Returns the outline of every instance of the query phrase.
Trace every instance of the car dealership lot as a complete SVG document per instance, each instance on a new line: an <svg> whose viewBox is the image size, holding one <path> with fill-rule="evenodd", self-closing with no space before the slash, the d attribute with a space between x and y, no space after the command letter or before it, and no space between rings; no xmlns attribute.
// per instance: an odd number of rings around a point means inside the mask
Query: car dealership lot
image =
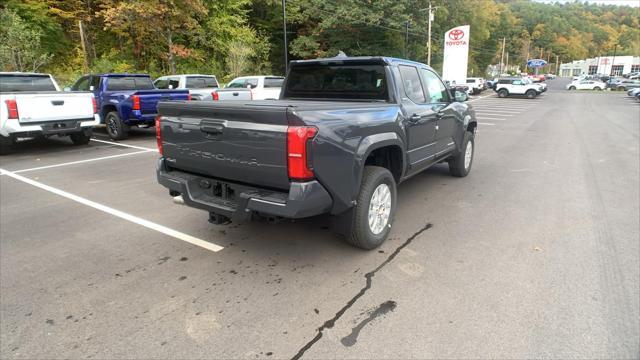
<svg viewBox="0 0 640 360"><path fill-rule="evenodd" d="M639 305L639 128L640 106L620 92L565 92L563 80L549 81L550 91L535 99L497 98L491 90L469 101L478 116L477 156L468 178L452 178L443 164L409 180L399 188L398 211L390 239L378 250L367 252L351 247L331 234L325 217L275 225L256 223L221 226L208 223L204 212L173 204L165 189L155 180L155 139L153 129L138 130L120 144L111 143L100 129L88 147L73 147L67 139L20 144L15 154L0 158L0 168L12 173L0 175L0 358L291 358L299 355L311 358L488 358L560 357L633 358L640 352Z"/></svg>

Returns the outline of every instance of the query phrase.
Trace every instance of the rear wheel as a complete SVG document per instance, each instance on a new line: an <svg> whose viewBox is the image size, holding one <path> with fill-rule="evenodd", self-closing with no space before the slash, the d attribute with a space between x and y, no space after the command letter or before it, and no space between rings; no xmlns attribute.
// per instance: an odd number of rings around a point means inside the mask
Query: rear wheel
<svg viewBox="0 0 640 360"><path fill-rule="evenodd" d="M129 126L123 123L120 118L116 111L112 111L107 114L105 121L107 132L110 138L114 140L122 140L128 138Z"/></svg>
<svg viewBox="0 0 640 360"><path fill-rule="evenodd" d="M475 152L475 148L474 135L471 131L466 131L464 139L463 146L460 152L453 158L448 162L449 166L450 174L457 177L464 177L468 175L471 169Z"/></svg>
<svg viewBox="0 0 640 360"><path fill-rule="evenodd" d="M532 99L536 97L537 96L537 92L534 90L527 90L525 94L527 98Z"/></svg>
<svg viewBox="0 0 640 360"><path fill-rule="evenodd" d="M593 90L599 91L603 90L599 87L597 86L593 88L595 89Z"/></svg>
<svg viewBox="0 0 640 360"><path fill-rule="evenodd" d="M70 136L71 141L76 145L84 145L88 144L92 135L92 129L85 129L80 132L72 134Z"/></svg>
<svg viewBox="0 0 640 360"><path fill-rule="evenodd" d="M390 231L396 208L396 185L394 177L386 168L375 166L366 166L363 173L363 177L359 193L357 199L357 204L354 209L353 224L351 233L347 235L347 242L354 246L368 250L373 249L381 245L386 239Z"/></svg>
<svg viewBox="0 0 640 360"><path fill-rule="evenodd" d="M576 90L576 87L575 86L571 86L570 85L569 90Z"/></svg>
<svg viewBox="0 0 640 360"><path fill-rule="evenodd" d="M626 91L626 88L624 86L620 86L616 88L618 89L616 90L621 91Z"/></svg>
<svg viewBox="0 0 640 360"><path fill-rule="evenodd" d="M15 143L13 138L9 137L5 137L1 135L0 136L0 155L4 155L12 153L15 149Z"/></svg>
<svg viewBox="0 0 640 360"><path fill-rule="evenodd" d="M501 89L498 91L498 95L500 98L504 98L508 96L508 91L505 89Z"/></svg>

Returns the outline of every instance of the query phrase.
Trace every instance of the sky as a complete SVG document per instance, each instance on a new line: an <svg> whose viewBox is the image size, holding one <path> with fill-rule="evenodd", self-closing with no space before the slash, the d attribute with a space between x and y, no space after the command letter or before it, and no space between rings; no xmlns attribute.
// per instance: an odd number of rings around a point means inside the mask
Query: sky
<svg viewBox="0 0 640 360"><path fill-rule="evenodd" d="M640 0L579 0L577 1L584 2L593 3L607 5L624 5L636 7L640 7ZM533 1L545 3L552 3L556 2L563 3L569 3L577 0L534 0Z"/></svg>

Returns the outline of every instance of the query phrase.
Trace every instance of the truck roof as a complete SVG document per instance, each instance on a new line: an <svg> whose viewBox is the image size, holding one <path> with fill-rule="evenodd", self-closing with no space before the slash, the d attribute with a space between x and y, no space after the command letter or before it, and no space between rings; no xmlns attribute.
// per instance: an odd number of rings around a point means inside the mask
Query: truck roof
<svg viewBox="0 0 640 360"><path fill-rule="evenodd" d="M321 64L328 63L342 63L346 62L365 63L377 63L383 65L390 65L407 64L409 65L426 67L431 69L431 67L425 64L409 60L391 57L379 56L357 56L353 57L343 56L337 56L330 58L322 58L306 60L299 60L291 61L292 66L293 65L301 64L299 65L319 63Z"/></svg>
<svg viewBox="0 0 640 360"><path fill-rule="evenodd" d="M87 74L89 75L105 77L150 77L150 75L148 74L143 74L137 73L139 74L119 73L104 73L102 74Z"/></svg>
<svg viewBox="0 0 640 360"><path fill-rule="evenodd" d="M50 74L44 73L26 72L0 72L0 75L17 75L36 76L50 76Z"/></svg>

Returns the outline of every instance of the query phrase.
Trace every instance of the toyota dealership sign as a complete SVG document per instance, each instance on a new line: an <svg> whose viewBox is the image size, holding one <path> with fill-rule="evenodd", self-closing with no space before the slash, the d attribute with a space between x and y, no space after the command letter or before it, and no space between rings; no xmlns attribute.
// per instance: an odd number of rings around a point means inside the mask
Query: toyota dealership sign
<svg viewBox="0 0 640 360"><path fill-rule="evenodd" d="M470 34L470 26L468 25L454 27L445 33L444 42L444 57L442 77L446 80L454 82L457 84L462 84L466 83Z"/></svg>

